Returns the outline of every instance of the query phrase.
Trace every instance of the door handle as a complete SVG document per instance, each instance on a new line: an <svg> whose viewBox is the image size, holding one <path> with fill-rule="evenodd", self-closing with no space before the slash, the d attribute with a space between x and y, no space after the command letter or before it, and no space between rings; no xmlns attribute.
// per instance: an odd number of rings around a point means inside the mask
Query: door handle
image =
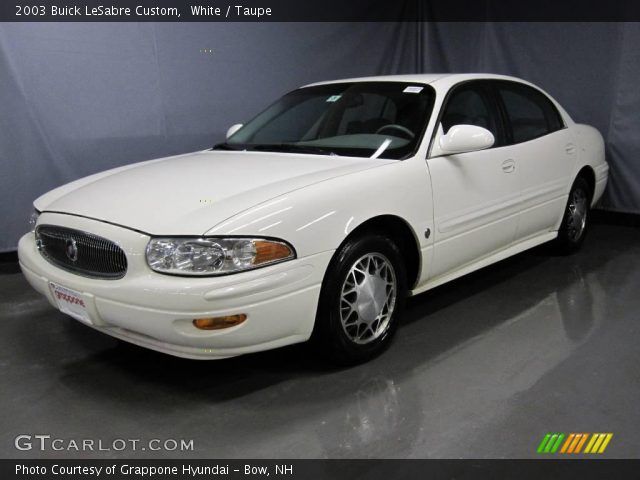
<svg viewBox="0 0 640 480"><path fill-rule="evenodd" d="M565 152L569 155L570 155L574 154L576 149L574 144L570 143L565 146Z"/></svg>
<svg viewBox="0 0 640 480"><path fill-rule="evenodd" d="M507 159L509 160L505 160L502 164L502 169L504 173L511 173L516 170L515 169L515 161L512 159Z"/></svg>

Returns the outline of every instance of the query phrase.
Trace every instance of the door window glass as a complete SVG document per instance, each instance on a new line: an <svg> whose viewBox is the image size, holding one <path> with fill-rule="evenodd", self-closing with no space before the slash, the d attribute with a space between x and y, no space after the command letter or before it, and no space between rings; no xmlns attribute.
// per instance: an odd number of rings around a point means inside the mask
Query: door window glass
<svg viewBox="0 0 640 480"><path fill-rule="evenodd" d="M504 83L498 87L499 94L505 108L511 129L513 143L519 143L534 139L558 130L564 126L557 110L548 98L539 91L525 85L510 83Z"/></svg>
<svg viewBox="0 0 640 480"><path fill-rule="evenodd" d="M456 89L450 98L443 114L441 123L445 135L452 126L461 124L478 126L489 130L494 136L497 142L499 137L496 122L483 91L478 88L471 86L463 86L462 88Z"/></svg>

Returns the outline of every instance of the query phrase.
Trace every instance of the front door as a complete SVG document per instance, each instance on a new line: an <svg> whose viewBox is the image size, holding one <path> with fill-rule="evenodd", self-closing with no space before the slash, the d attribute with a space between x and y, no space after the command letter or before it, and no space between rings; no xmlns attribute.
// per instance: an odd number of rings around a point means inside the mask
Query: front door
<svg viewBox="0 0 640 480"><path fill-rule="evenodd" d="M454 88L445 104L431 156L427 161L432 183L435 222L434 255L430 279L451 273L506 247L513 242L518 223L520 190L518 179L519 172L512 146L505 146L505 136L495 100L485 81L465 83ZM481 126L492 132L496 140L493 147L486 150L452 155L446 155L439 151L438 145L439 137L457 124L467 124Z"/></svg>

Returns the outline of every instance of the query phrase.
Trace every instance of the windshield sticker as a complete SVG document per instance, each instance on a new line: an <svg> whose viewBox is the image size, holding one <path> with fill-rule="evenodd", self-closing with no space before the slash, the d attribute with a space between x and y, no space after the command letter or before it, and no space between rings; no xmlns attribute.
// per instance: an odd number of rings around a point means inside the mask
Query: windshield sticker
<svg viewBox="0 0 640 480"><path fill-rule="evenodd" d="M419 86L407 86L403 91L403 93L420 93L423 89L425 87Z"/></svg>
<svg viewBox="0 0 640 480"><path fill-rule="evenodd" d="M339 98L340 100L341 95L332 95L325 101L328 102L336 102Z"/></svg>

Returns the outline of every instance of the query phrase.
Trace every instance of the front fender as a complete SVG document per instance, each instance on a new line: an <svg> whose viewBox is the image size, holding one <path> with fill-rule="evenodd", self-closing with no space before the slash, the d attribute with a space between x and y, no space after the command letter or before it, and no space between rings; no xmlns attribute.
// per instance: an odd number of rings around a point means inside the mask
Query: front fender
<svg viewBox="0 0 640 480"><path fill-rule="evenodd" d="M292 244L300 257L336 249L349 234L360 225L370 219L382 215L393 215L404 219L413 230L422 250L429 248L431 243L423 234L426 229L433 229L433 208L429 174L425 161L416 157L403 161L391 161L382 167L354 173L324 181L271 199L220 223L207 231L205 235L245 235L281 238Z"/></svg>

